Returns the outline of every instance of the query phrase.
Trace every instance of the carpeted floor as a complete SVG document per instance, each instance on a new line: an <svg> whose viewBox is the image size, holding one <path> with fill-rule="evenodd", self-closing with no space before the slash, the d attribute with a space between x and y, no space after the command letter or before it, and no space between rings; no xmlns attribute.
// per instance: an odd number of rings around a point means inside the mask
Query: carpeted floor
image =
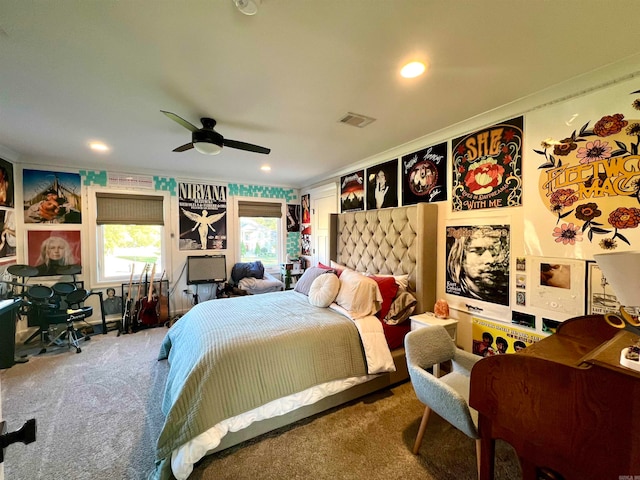
<svg viewBox="0 0 640 480"><path fill-rule="evenodd" d="M82 353L64 350L31 357L29 362L1 371L3 414L10 431L19 428L28 418L36 418L38 425L37 441L31 445L16 444L8 447L5 458L5 476L7 480L59 479L64 480L142 480L152 470L155 443L164 419L160 410L161 398L168 367L166 361L157 362L157 353L166 329L160 328L117 337L115 332L94 336L89 342L82 342ZM471 479L475 477L475 445L473 441L433 414L420 453L417 457L410 452L424 407L416 398L410 383L406 383L253 440L206 458L198 464L190 478L197 479L411 479L432 480ZM521 477L517 459L508 445L497 442L496 479L513 480Z"/></svg>

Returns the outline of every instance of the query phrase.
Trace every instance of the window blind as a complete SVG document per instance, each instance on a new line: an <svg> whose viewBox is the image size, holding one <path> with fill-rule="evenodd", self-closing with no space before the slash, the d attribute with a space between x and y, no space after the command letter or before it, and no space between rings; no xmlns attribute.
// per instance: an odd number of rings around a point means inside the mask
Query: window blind
<svg viewBox="0 0 640 480"><path fill-rule="evenodd" d="M238 201L238 217L261 217L282 218L282 206L280 203L268 202L246 201Z"/></svg>
<svg viewBox="0 0 640 480"><path fill-rule="evenodd" d="M121 194L102 192L96 192L97 215L96 220L97 225L111 224L134 225L164 225L163 196L145 195Z"/></svg>

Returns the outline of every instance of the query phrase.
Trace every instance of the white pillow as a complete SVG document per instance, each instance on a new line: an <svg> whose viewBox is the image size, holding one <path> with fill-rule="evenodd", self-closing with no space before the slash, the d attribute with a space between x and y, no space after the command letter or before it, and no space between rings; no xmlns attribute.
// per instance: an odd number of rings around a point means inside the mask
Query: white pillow
<svg viewBox="0 0 640 480"><path fill-rule="evenodd" d="M324 308L328 307L337 297L340 287L340 281L336 274L330 273L326 273L317 277L312 283L309 289L308 298L311 305Z"/></svg>
<svg viewBox="0 0 640 480"><path fill-rule="evenodd" d="M340 288L335 301L338 305L345 309L353 319L361 318L369 315L373 315L380 309L383 299L377 284L374 280L358 273L352 270L344 270L340 277Z"/></svg>
<svg viewBox="0 0 640 480"><path fill-rule="evenodd" d="M401 275L395 275L381 274L377 273L375 274L366 274L368 275L372 275L380 277L393 277L395 281L398 286L405 289L405 290L409 290L409 281L408 276L407 274Z"/></svg>

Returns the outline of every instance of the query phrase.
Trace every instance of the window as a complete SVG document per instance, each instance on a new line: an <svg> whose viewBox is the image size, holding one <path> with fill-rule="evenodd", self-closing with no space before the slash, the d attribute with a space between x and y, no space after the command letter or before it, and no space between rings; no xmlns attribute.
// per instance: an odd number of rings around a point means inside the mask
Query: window
<svg viewBox="0 0 640 480"><path fill-rule="evenodd" d="M97 233L96 237L97 249L97 282L109 282L130 280L132 271L135 273L134 282L139 279L138 275L143 273L145 265L156 264L156 272L163 272L164 230L163 196L108 193L96 192L96 221Z"/></svg>
<svg viewBox="0 0 640 480"><path fill-rule="evenodd" d="M238 201L238 206L240 250L240 262L248 262L260 260L267 269L277 269L280 261L283 248L282 203L251 201Z"/></svg>

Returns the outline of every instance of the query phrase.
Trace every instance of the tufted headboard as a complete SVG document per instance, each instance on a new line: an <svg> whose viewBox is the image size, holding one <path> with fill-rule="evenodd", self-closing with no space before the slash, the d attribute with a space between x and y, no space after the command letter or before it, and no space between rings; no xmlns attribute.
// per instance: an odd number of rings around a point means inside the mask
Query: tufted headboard
<svg viewBox="0 0 640 480"><path fill-rule="evenodd" d="M411 206L335 214L331 214L330 229L330 259L360 272L401 275L408 274L410 286L418 301L416 313L432 310L436 299L437 218L438 206L433 204L422 203Z"/></svg>

